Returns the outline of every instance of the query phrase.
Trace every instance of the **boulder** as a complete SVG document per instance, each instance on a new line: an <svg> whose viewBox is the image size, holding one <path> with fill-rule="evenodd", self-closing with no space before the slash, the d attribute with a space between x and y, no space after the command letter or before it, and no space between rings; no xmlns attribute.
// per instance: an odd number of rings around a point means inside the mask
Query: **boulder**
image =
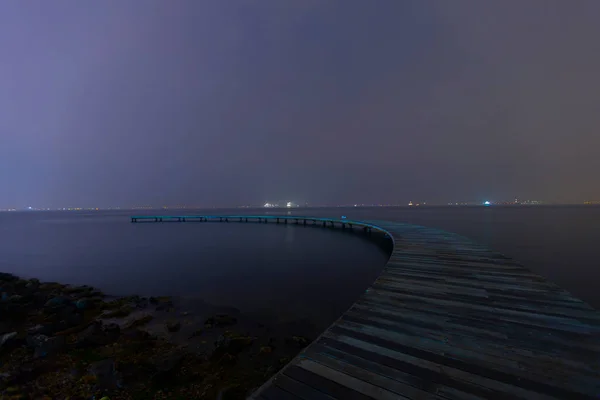
<svg viewBox="0 0 600 400"><path fill-rule="evenodd" d="M221 315L216 315L207 319L205 322L205 326L207 325L220 327L233 325L237 323L237 319L234 317L229 315L223 314L219 314Z"/></svg>
<svg viewBox="0 0 600 400"><path fill-rule="evenodd" d="M170 321L166 323L166 327L169 332L175 332L179 331L181 327L181 323L178 321Z"/></svg>
<svg viewBox="0 0 600 400"><path fill-rule="evenodd" d="M62 336L50 337L43 335L35 335L27 337L27 344L34 349L34 358L41 358L54 355L58 353L64 349L66 345L65 337Z"/></svg>
<svg viewBox="0 0 600 400"><path fill-rule="evenodd" d="M45 304L45 307L51 308L53 307L57 307L67 305L71 303L71 301L68 297L60 296L50 298Z"/></svg>
<svg viewBox="0 0 600 400"><path fill-rule="evenodd" d="M0 282L13 282L18 280L20 279L16 276L12 274L8 273L0 272Z"/></svg>
<svg viewBox="0 0 600 400"><path fill-rule="evenodd" d="M9 348L16 340L17 336L17 332L10 332L12 333L8 333L1 335L0 336L0 350Z"/></svg>
<svg viewBox="0 0 600 400"><path fill-rule="evenodd" d="M105 390L111 390L115 389L120 388L122 383L120 374L116 371L115 364L114 360L110 359L105 359L91 364L89 369L90 375L94 376L96 383L98 389Z"/></svg>
<svg viewBox="0 0 600 400"><path fill-rule="evenodd" d="M293 347L300 348L306 347L309 343L309 341L307 338L300 336L293 336L291 337L285 338L285 343L289 346Z"/></svg>
<svg viewBox="0 0 600 400"><path fill-rule="evenodd" d="M93 308L95 304L94 303L92 299L85 297L77 300L75 303L76 308L80 310L84 310Z"/></svg>
<svg viewBox="0 0 600 400"><path fill-rule="evenodd" d="M77 344L80 346L86 346L105 345L116 341L120 335L120 329L119 325L112 323L105 325L103 325L101 321L95 321L79 334L77 340Z"/></svg>

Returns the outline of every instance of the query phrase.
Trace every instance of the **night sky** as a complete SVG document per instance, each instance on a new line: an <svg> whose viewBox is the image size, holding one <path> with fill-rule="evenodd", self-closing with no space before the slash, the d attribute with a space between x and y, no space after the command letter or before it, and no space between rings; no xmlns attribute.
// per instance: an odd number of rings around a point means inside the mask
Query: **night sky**
<svg viewBox="0 0 600 400"><path fill-rule="evenodd" d="M198 1L2 1L0 5L0 207L92 207L176 204L212 206L255 204L285 199L314 204L427 201L438 202L514 198L568 202L600 199L600 0L426 1L306 1Z"/></svg>

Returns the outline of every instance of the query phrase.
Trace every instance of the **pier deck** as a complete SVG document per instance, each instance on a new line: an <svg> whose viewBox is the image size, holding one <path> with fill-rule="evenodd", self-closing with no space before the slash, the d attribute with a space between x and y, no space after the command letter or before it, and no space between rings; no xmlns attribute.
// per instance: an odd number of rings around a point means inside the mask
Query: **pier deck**
<svg viewBox="0 0 600 400"><path fill-rule="evenodd" d="M268 216L269 220L287 218L299 224L309 223L379 230L390 236L394 242L393 253L379 277L353 305L318 338L251 396L254 400L341 399L513 399L600 399L600 312L512 260L458 235L435 229L387 221L355 221L302 217L284 217ZM207 216L205 220L230 221L263 220L266 216Z"/></svg>

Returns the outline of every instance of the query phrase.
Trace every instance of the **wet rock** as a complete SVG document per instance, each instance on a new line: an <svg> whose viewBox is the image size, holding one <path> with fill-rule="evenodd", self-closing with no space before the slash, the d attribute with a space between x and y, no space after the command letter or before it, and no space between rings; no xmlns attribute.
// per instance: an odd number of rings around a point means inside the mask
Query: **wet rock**
<svg viewBox="0 0 600 400"><path fill-rule="evenodd" d="M93 308L95 304L94 303L92 299L88 298L81 298L76 301L75 305L77 309L84 310Z"/></svg>
<svg viewBox="0 0 600 400"><path fill-rule="evenodd" d="M229 315L221 314L209 318L205 321L205 325L208 325L221 327L233 325L237 323L237 319L234 317Z"/></svg>
<svg viewBox="0 0 600 400"><path fill-rule="evenodd" d="M103 331L110 341L114 341L115 340L119 337L120 333L120 327L118 324L114 323L108 323L110 324L103 325Z"/></svg>
<svg viewBox="0 0 600 400"><path fill-rule="evenodd" d="M86 346L105 345L116 341L120 335L120 329L119 325L112 323L104 325L99 321L95 321L79 334L77 340L77 344L80 346Z"/></svg>
<svg viewBox="0 0 600 400"><path fill-rule="evenodd" d="M27 344L34 349L34 358L41 358L49 356L53 356L61 351L65 348L66 344L65 338L62 336L50 337L43 335L35 335L27 338Z"/></svg>
<svg viewBox="0 0 600 400"><path fill-rule="evenodd" d="M148 307L149 303L149 302L148 298L144 297L140 298L135 302L136 309L137 308L143 309Z"/></svg>
<svg viewBox="0 0 600 400"><path fill-rule="evenodd" d="M4 349L8 349L16 340L17 336L17 332L10 332L12 333L7 333L0 336L0 350Z"/></svg>
<svg viewBox="0 0 600 400"><path fill-rule="evenodd" d="M97 388L104 390L112 390L121 387L121 379L120 374L116 371L115 366L114 360L110 359L106 359L101 361L96 362L90 365L89 372L95 379Z"/></svg>
<svg viewBox="0 0 600 400"><path fill-rule="evenodd" d="M153 316L151 315L145 315L145 316L135 319L128 323L125 328L127 329L132 328L136 328L144 325L153 320Z"/></svg>
<svg viewBox="0 0 600 400"><path fill-rule="evenodd" d="M162 297L150 298L150 303L156 305L155 310L158 311L170 311L171 308L173 308L173 303L171 297L168 297L164 296Z"/></svg>
<svg viewBox="0 0 600 400"><path fill-rule="evenodd" d="M23 302L24 297L20 295L12 295L11 297L10 295L9 301L15 303Z"/></svg>
<svg viewBox="0 0 600 400"><path fill-rule="evenodd" d="M34 336L32 335L42 334L44 327L44 326L39 324L27 329L27 335Z"/></svg>
<svg viewBox="0 0 600 400"><path fill-rule="evenodd" d="M128 330L123 333L123 335L127 340L136 341L144 341L152 339L152 336L148 332L138 329L134 329L132 330Z"/></svg>
<svg viewBox="0 0 600 400"><path fill-rule="evenodd" d="M45 304L45 307L51 308L53 307L57 307L67 305L71 303L71 301L69 298L62 296L51 297Z"/></svg>
<svg viewBox="0 0 600 400"><path fill-rule="evenodd" d="M127 305L125 305L118 309L113 311L106 312L103 316L103 317L108 318L122 318L128 316L133 310L131 306Z"/></svg>
<svg viewBox="0 0 600 400"><path fill-rule="evenodd" d="M183 353L177 350L166 354L157 356L152 359L151 362L154 367L156 372L152 375L151 379L156 383L165 383L172 382L174 373L178 370L184 357Z"/></svg>
<svg viewBox="0 0 600 400"><path fill-rule="evenodd" d="M200 336L203 334L203 329L198 329L194 331L190 336L190 338L192 338Z"/></svg>
<svg viewBox="0 0 600 400"><path fill-rule="evenodd" d="M285 343L291 347L302 348L308 345L310 341L306 338L301 336L293 336L291 337L285 338Z"/></svg>
<svg viewBox="0 0 600 400"><path fill-rule="evenodd" d="M216 353L222 353L226 351L231 354L237 354L253 344L254 338L247 336L234 336L220 335L215 342Z"/></svg>
<svg viewBox="0 0 600 400"><path fill-rule="evenodd" d="M175 332L179 331L181 327L181 323L178 321L170 321L166 323L166 327L169 332Z"/></svg>

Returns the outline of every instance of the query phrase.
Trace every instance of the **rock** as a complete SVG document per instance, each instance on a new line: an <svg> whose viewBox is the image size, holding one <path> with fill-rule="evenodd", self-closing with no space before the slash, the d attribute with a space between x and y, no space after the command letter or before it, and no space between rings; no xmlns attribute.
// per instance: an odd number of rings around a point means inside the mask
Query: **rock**
<svg viewBox="0 0 600 400"><path fill-rule="evenodd" d="M161 355L154 358L151 361L156 371L151 378L155 383L172 383L173 379L172 380L173 375L179 368L184 357L182 353L178 351L174 351L163 355Z"/></svg>
<svg viewBox="0 0 600 400"><path fill-rule="evenodd" d="M179 331L181 327L181 323L178 321L171 321L166 323L166 327L169 332L175 332Z"/></svg>
<svg viewBox="0 0 600 400"><path fill-rule="evenodd" d="M12 274L8 273L0 272L0 281L7 282L13 282L18 280L20 279L16 276Z"/></svg>
<svg viewBox="0 0 600 400"><path fill-rule="evenodd" d="M110 323L103 326L103 331L110 341L114 341L115 340L119 337L120 333L120 327L118 324L114 323Z"/></svg>
<svg viewBox="0 0 600 400"><path fill-rule="evenodd" d="M191 335L190 338L201 336L203 333L203 329L199 329L195 330Z"/></svg>
<svg viewBox="0 0 600 400"><path fill-rule="evenodd" d="M78 309L83 310L93 308L94 304L95 303L91 300L93 299L85 298L81 298L76 301L75 305L77 308Z"/></svg>
<svg viewBox="0 0 600 400"><path fill-rule="evenodd" d="M309 344L309 340L303 337L299 336L294 336L285 339L285 343L290 346L299 348L303 348Z"/></svg>
<svg viewBox="0 0 600 400"><path fill-rule="evenodd" d="M246 348L253 344L254 338L247 336L236 336L232 337L224 335L221 335L216 339L215 346L218 354L226 351L231 354L238 354Z"/></svg>
<svg viewBox="0 0 600 400"><path fill-rule="evenodd" d="M45 282L47 283L40 284L40 285L39 289L45 291L50 291L63 290L61 289L65 286L56 282Z"/></svg>
<svg viewBox="0 0 600 400"><path fill-rule="evenodd" d="M19 295L12 295L11 297L10 295L9 301L16 303L23 302L23 296Z"/></svg>
<svg viewBox="0 0 600 400"><path fill-rule="evenodd" d="M138 329L134 329L132 330L128 330L123 333L123 335L126 339L134 341L144 341L152 339L152 337L148 332Z"/></svg>
<svg viewBox="0 0 600 400"><path fill-rule="evenodd" d="M17 332L10 332L12 333L7 333L0 336L0 349L6 349L10 347L11 343L14 343L17 336Z"/></svg>
<svg viewBox="0 0 600 400"><path fill-rule="evenodd" d="M62 296L58 296L50 299L45 303L45 307L55 307L60 306L67 305L71 303L71 301L69 298Z"/></svg>
<svg viewBox="0 0 600 400"><path fill-rule="evenodd" d="M100 389L107 390L117 389L117 388L121 387L121 379L120 374L116 371L115 366L114 360L110 359L106 359L101 361L96 362L90 365L89 371L91 375L95 378L97 387Z"/></svg>
<svg viewBox="0 0 600 400"><path fill-rule="evenodd" d="M149 298L143 297L137 300L135 304L136 308L144 309L144 308L148 307L149 302L148 299Z"/></svg>
<svg viewBox="0 0 600 400"><path fill-rule="evenodd" d="M40 283L39 279L33 278L31 279L29 279L29 281L26 286L27 287L39 287Z"/></svg>
<svg viewBox="0 0 600 400"><path fill-rule="evenodd" d="M139 327L144 325L151 321L154 317L151 315L146 315L144 316L133 320L126 325L126 329Z"/></svg>
<svg viewBox="0 0 600 400"><path fill-rule="evenodd" d="M62 336L50 337L43 335L35 335L27 338L28 345L34 349L34 358L40 358L53 355L63 350L66 345L65 338Z"/></svg>
<svg viewBox="0 0 600 400"><path fill-rule="evenodd" d="M216 326L220 327L233 325L237 323L237 319L235 317L228 315L220 314L222 315L216 315L207 319L205 322L205 326L207 325Z"/></svg>
<svg viewBox="0 0 600 400"><path fill-rule="evenodd" d="M88 285L84 285L82 286L67 286L62 289L63 293L69 294L77 296L78 295L88 295L86 294L93 291L93 287L87 286Z"/></svg>
<svg viewBox="0 0 600 400"><path fill-rule="evenodd" d="M27 329L27 335L34 336L32 335L42 334L44 327L44 326L39 324Z"/></svg>
<svg viewBox="0 0 600 400"><path fill-rule="evenodd" d="M157 371L166 372L172 370L180 364L184 357L183 353L178 351L173 351L164 355L158 356L153 359L152 363Z"/></svg>
<svg viewBox="0 0 600 400"><path fill-rule="evenodd" d="M231 338L227 336L223 335L220 335L215 342L215 347L218 348L226 348L228 347L231 340Z"/></svg>
<svg viewBox="0 0 600 400"><path fill-rule="evenodd" d="M271 346L262 346L260 349L259 353L262 354L267 354L272 353L273 349Z"/></svg>
<svg viewBox="0 0 600 400"><path fill-rule="evenodd" d="M120 329L119 325L112 323L104 325L99 321L95 321L79 334L77 339L77 343L79 346L98 345L105 345L116 341L120 335Z"/></svg>
<svg viewBox="0 0 600 400"><path fill-rule="evenodd" d="M133 311L131 307L132 306L126 305L118 309L113 311L106 312L103 316L105 318L122 318L128 316Z"/></svg>
<svg viewBox="0 0 600 400"><path fill-rule="evenodd" d="M17 288L21 289L26 287L26 286L29 282L28 280L18 279L17 281L13 282L13 286L14 284L15 288Z"/></svg>

